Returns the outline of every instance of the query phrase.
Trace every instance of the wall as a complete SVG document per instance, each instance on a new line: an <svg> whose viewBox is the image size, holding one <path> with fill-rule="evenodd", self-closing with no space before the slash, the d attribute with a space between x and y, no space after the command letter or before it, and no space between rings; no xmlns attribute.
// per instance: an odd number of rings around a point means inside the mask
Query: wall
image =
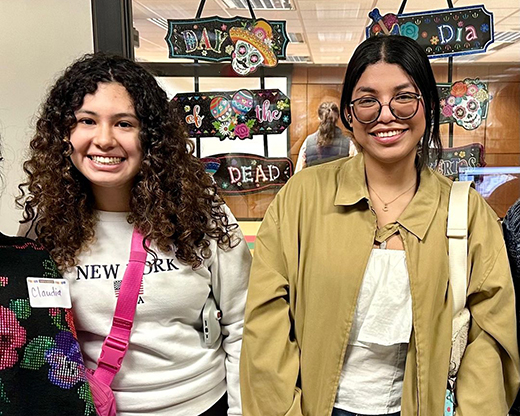
<svg viewBox="0 0 520 416"><path fill-rule="evenodd" d="M0 209L0 230L6 234L16 234L21 211L15 209L14 198L17 194L17 185L24 178L21 166L33 130L34 115L47 91L62 70L72 61L84 53L93 51L91 0L1 0L0 5L0 133L2 144L2 154L5 160L0 168L4 178L4 183Z"/></svg>

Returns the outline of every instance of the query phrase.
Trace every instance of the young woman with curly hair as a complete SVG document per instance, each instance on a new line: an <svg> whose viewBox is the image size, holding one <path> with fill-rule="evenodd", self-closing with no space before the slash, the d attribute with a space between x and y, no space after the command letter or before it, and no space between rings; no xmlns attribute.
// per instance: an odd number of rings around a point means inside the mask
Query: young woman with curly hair
<svg viewBox="0 0 520 416"><path fill-rule="evenodd" d="M109 333L122 277L126 268L133 228L139 229L150 246L128 351L112 386L120 416L141 415L206 415L241 414L238 381L238 367L250 254L232 215L218 195L212 180L193 153L193 146L182 129L163 91L152 75L136 63L120 57L95 54L85 56L68 67L52 88L42 108L30 146L32 156L23 166L29 180L20 186L22 193L17 202L24 207L25 234L31 234L48 249L69 282L79 338L87 367L95 367L104 339ZM203 339L201 311L210 293L214 295L222 312L222 335L215 344L207 347Z"/></svg>

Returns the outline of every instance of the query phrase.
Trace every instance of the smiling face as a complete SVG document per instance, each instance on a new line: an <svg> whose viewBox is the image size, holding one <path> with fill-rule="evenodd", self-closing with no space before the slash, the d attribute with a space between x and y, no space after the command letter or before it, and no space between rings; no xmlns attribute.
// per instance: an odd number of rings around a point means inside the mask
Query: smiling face
<svg viewBox="0 0 520 416"><path fill-rule="evenodd" d="M77 123L70 133L70 140L74 150L71 156L72 163L90 182L98 207L107 205L103 198L109 198L115 200L119 199L122 205L128 205L130 194L134 179L140 169L143 156L139 140L140 122L136 115L132 100L126 89L120 83L101 83L94 94L89 94L84 97L83 104L75 113Z"/></svg>
<svg viewBox="0 0 520 416"><path fill-rule="evenodd" d="M388 105L383 105L379 117L373 122L369 124L362 124L354 116L350 108L346 108L352 118L351 124L356 141L362 148L367 162L375 162L379 164L414 163L417 150L417 145L424 133L426 125L423 102L421 98L416 115L406 120L397 119L391 112ZM352 101L361 98L375 98L383 104L388 103L395 96L405 93L421 94L413 81L399 65L380 62L368 66L355 86L352 95Z"/></svg>

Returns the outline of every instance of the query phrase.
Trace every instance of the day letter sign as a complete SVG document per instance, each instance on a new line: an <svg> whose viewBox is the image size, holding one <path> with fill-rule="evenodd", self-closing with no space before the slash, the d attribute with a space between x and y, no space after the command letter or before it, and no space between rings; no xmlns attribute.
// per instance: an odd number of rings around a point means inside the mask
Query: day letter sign
<svg viewBox="0 0 520 416"><path fill-rule="evenodd" d="M226 18L215 16L209 18L185 20L168 19L168 32L165 39L168 45L170 58L186 58L210 61L232 61L232 66L235 72L241 75L246 75L255 71L261 65L267 67L273 67L277 65L279 59L285 59L287 46L289 41L285 26L286 21L267 21L263 19L252 20L240 17Z"/></svg>
<svg viewBox="0 0 520 416"><path fill-rule="evenodd" d="M291 159L287 158L266 158L257 155L241 153L232 153L215 155L202 159L206 166L206 170L212 174L217 186L222 194L235 195L260 192L269 188L275 189L280 188L286 183L293 173L293 165Z"/></svg>
<svg viewBox="0 0 520 416"><path fill-rule="evenodd" d="M382 17L377 8L368 14L373 22L366 30L366 37L398 34L409 37L417 41L424 49L427 55L435 58L468 54L483 53L494 40L493 14L487 11L483 5L405 14L387 14Z"/></svg>
<svg viewBox="0 0 520 416"><path fill-rule="evenodd" d="M234 92L226 91L216 92L182 93L176 95L173 100L179 109L180 114L184 114L184 118L190 137L219 137L221 141L227 138L233 140L238 139L242 140L250 138L254 135L271 134L280 134L291 124L290 101L279 89L258 90L242 89Z"/></svg>

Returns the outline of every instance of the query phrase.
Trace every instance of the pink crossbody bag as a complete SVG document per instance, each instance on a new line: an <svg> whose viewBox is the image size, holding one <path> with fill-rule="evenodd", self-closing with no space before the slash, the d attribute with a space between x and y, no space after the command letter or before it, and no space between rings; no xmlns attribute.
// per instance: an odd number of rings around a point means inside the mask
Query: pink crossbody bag
<svg viewBox="0 0 520 416"><path fill-rule="evenodd" d="M89 382L97 414L101 416L116 416L116 402L111 387L112 381L120 369L125 355L127 351L139 293L146 261L147 253L143 247L143 236L138 230L134 229L132 236L130 259L123 278L110 332L103 343L101 353L95 370L87 369L87 378Z"/></svg>

